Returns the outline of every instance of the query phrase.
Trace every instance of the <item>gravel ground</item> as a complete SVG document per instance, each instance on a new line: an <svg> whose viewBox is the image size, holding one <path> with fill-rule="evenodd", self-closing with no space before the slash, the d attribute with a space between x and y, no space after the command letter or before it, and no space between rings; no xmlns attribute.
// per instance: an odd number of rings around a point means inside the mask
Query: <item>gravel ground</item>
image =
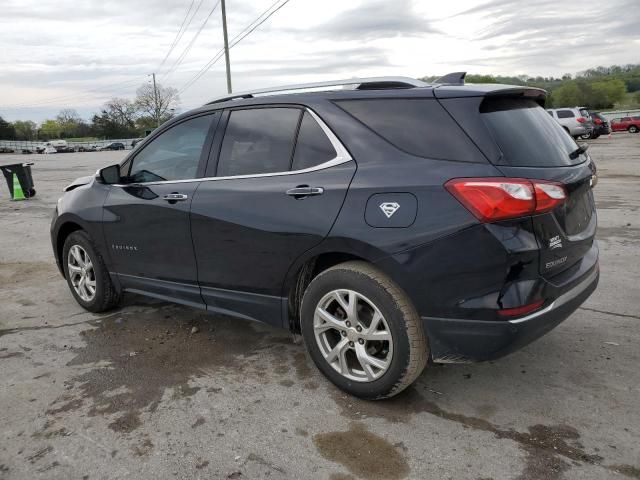
<svg viewBox="0 0 640 480"><path fill-rule="evenodd" d="M588 302L555 330L523 350L498 361L473 365L430 366L411 389L390 401L369 403L346 396L323 379L307 358L302 345L294 344L285 331L128 295L122 308L103 316L84 312L74 301L56 269L49 242L49 223L55 203L65 183L121 159L123 151L42 156L0 156L0 163L33 160L37 197L25 202L8 202L6 186L0 186L0 452L0 479L214 478L329 479L569 479L640 478L640 135L622 134L592 141L590 152L599 165L600 180L596 188L602 273L600 286Z"/></svg>

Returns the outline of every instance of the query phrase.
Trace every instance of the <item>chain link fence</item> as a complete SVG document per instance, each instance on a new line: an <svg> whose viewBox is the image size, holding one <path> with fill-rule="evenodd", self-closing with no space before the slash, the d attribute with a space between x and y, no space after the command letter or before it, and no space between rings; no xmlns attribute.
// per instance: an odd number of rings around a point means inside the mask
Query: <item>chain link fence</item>
<svg viewBox="0 0 640 480"><path fill-rule="evenodd" d="M133 149L133 141L140 140L140 138L129 138L125 139L121 139L99 140L87 142L57 141L47 141L49 142L38 141L0 140L0 153L37 153L44 150L48 146L61 148L65 146L71 151L97 151L113 143L122 143L126 149Z"/></svg>

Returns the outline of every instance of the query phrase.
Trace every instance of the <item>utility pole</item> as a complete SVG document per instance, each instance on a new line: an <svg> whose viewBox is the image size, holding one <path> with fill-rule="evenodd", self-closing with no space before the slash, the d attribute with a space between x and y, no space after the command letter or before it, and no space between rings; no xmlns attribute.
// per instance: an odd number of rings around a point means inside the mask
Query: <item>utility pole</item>
<svg viewBox="0 0 640 480"><path fill-rule="evenodd" d="M223 28L224 46L225 53L226 71L227 87L228 93L232 92L230 65L229 51L228 42L227 25L226 18L226 11L225 0L221 0L221 7Z"/></svg>
<svg viewBox="0 0 640 480"><path fill-rule="evenodd" d="M156 83L156 74L152 72L153 82L154 95L155 111L156 123L156 127L160 127L160 119L158 101L158 97Z"/></svg>

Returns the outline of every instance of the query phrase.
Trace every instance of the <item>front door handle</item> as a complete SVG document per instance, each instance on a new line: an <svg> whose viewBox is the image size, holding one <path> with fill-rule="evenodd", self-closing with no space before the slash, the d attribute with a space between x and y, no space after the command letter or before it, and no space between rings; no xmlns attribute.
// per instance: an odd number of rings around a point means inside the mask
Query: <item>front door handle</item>
<svg viewBox="0 0 640 480"><path fill-rule="evenodd" d="M172 192L172 193L164 195L162 198L170 203L175 203L179 201L184 201L188 199L188 195L175 192Z"/></svg>
<svg viewBox="0 0 640 480"><path fill-rule="evenodd" d="M286 194L293 197L297 199L301 199L310 196L321 195L325 192L323 187L311 187L307 185L301 185L294 188L292 188L286 191Z"/></svg>

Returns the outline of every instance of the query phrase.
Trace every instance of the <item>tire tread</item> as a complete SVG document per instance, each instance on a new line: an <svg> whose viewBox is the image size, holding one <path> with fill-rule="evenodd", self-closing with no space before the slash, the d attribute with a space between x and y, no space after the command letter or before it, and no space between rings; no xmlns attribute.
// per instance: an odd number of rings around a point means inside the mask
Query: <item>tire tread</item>
<svg viewBox="0 0 640 480"><path fill-rule="evenodd" d="M347 270L357 274L362 275L375 282L383 289L387 291L404 317L409 345L409 360L404 371L391 389L387 392L369 399L375 400L393 397L405 389L417 379L427 364L429 353L428 342L419 316L407 294L388 276L365 261L354 260L338 264L325 270L315 277L314 280L332 271L341 270Z"/></svg>

